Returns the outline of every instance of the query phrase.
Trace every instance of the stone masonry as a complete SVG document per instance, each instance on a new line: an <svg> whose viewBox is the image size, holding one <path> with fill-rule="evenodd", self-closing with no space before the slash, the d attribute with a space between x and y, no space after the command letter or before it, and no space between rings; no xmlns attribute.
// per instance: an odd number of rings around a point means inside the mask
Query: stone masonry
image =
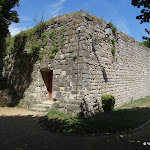
<svg viewBox="0 0 150 150"><path fill-rule="evenodd" d="M84 12L78 12L52 18L49 22L46 31L45 31L48 42L46 46L39 51L51 49L52 44L48 35L54 30L58 41L61 41L63 36L64 41L63 46L59 46L59 50L53 60L45 55L42 60L38 60L34 62L33 66L29 65L22 68L17 65L21 62L18 60L24 58L17 58L18 63L14 64L13 56L6 56L12 59L12 63L8 65L5 64L3 73L4 77L7 77L7 81L13 86L17 93L24 102L24 107L30 107L32 104L41 102L49 99L49 94L46 86L44 83L41 72L43 70L53 70L52 91L52 97L55 101L53 107L63 112L69 112L76 113L80 112L83 106L85 111L94 112L97 108L101 106L101 95L110 94L114 96L116 100L116 107L137 99L150 95L150 52L148 48L139 45L139 43L133 38L119 31L107 37L105 34L105 28L107 23L103 20L97 17L88 14ZM20 72L21 68L25 72L23 76L21 76ZM24 51L29 51L30 46L26 46ZM114 47L115 53L111 54ZM80 32L78 30L80 26Z"/></svg>

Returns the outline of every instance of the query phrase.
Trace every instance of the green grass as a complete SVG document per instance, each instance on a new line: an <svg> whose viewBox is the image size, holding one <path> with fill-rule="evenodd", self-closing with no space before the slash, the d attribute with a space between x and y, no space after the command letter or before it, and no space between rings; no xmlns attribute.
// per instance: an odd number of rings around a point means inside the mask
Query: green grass
<svg viewBox="0 0 150 150"><path fill-rule="evenodd" d="M60 113L53 110L48 113L43 119L43 121L45 125L50 131L55 132L69 133L76 134L95 134L107 132L117 132L130 130L140 126L148 120L150 119L150 97L146 97L132 102L114 110L114 111L107 113L100 112L90 117L82 118L78 118L80 117L69 115L71 114Z"/></svg>
<svg viewBox="0 0 150 150"><path fill-rule="evenodd" d="M122 106L116 109L116 110L130 108L136 108L139 107L137 108L146 107L150 108L150 96L147 96L147 97L136 100Z"/></svg>

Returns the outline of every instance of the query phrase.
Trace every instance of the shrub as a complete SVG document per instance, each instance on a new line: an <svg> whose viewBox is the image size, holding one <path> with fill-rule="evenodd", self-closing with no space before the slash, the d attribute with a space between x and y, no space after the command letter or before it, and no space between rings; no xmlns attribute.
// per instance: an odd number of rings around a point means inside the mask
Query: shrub
<svg viewBox="0 0 150 150"><path fill-rule="evenodd" d="M113 110L115 102L115 100L114 96L110 95L102 95L101 99L102 101L102 105L104 112L109 112Z"/></svg>

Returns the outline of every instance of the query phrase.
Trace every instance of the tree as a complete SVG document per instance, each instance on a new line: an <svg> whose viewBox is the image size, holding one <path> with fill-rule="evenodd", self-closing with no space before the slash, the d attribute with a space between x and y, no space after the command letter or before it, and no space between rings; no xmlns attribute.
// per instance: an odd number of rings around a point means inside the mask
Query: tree
<svg viewBox="0 0 150 150"><path fill-rule="evenodd" d="M137 8L144 7L141 11L141 15L136 16L136 19L138 19L142 21L140 22L141 24L145 22L149 22L150 20L150 0L132 0L132 3L130 3L134 6L135 6L139 7ZM144 39L148 41L145 41L146 45L144 44L146 46L150 45L150 44L147 43L149 42L150 42L150 39L148 37L144 36L143 36L143 40ZM148 35L150 35L150 31L147 29L144 30L146 31Z"/></svg>
<svg viewBox="0 0 150 150"><path fill-rule="evenodd" d="M19 20L18 16L17 11L13 10L14 11L10 10L16 6L19 6L19 0L0 0L0 53L3 49L4 43L5 43L5 39L7 36L9 32L8 28L11 23L13 22L18 23L19 21Z"/></svg>
<svg viewBox="0 0 150 150"><path fill-rule="evenodd" d="M132 3L131 4L138 7L139 8L142 6L145 8L141 10L141 15L137 16L136 18L141 20L141 23L145 22L149 22L150 20L150 9L149 11L150 7L150 0L132 0Z"/></svg>

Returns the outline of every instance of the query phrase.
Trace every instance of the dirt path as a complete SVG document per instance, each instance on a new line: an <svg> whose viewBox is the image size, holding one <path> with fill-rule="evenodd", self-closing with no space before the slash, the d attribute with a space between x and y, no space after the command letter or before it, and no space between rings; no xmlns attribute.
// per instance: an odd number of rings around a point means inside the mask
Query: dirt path
<svg viewBox="0 0 150 150"><path fill-rule="evenodd" d="M144 150L150 149L150 146L143 146L143 142L150 142L150 124L138 131L132 133L124 134L120 134L102 135L94 137L90 137L86 136L87 137L79 136L70 136L60 135L48 132L46 129L42 128L38 122L40 116L44 114L42 113L41 113L19 108L0 108L0 150L64 150L97 150L101 149L106 150L131 150L135 149L138 150Z"/></svg>

